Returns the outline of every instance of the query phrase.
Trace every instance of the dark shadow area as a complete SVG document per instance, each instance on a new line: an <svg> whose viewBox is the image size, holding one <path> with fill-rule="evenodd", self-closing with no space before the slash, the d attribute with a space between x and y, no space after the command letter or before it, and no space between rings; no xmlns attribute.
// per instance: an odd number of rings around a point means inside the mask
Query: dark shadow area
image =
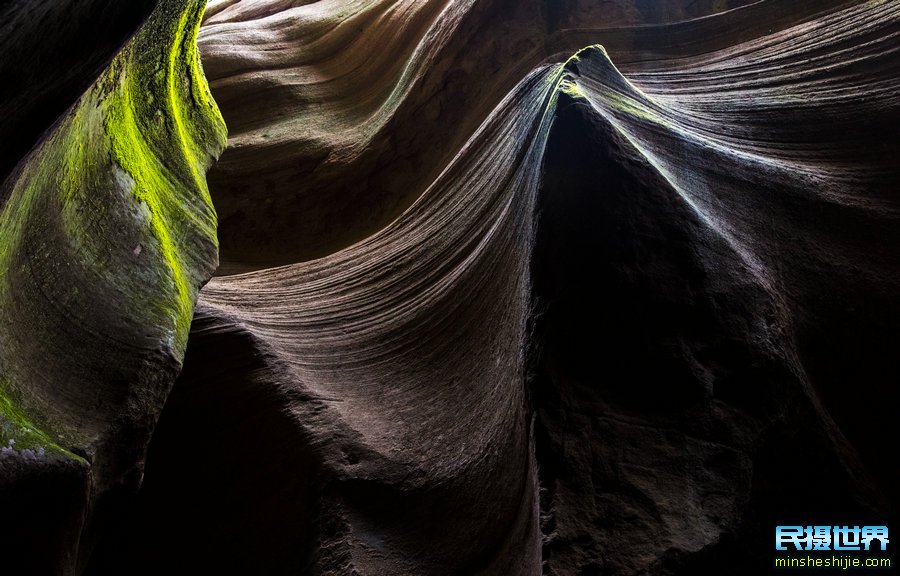
<svg viewBox="0 0 900 576"><path fill-rule="evenodd" d="M155 7L157 0L106 0L84 1L11 0L0 3L0 136L0 182L6 179L18 162L35 144L40 136L77 100ZM0 186L0 206L9 192Z"/></svg>
<svg viewBox="0 0 900 576"><path fill-rule="evenodd" d="M182 373L164 409L148 452L144 480L137 503L125 521L94 555L88 574L95 576L127 573L135 576L182 573L207 574L301 574L308 571L318 547L320 474L312 451L275 388L266 356L246 332L224 320L205 315L201 308L196 315Z"/></svg>
<svg viewBox="0 0 900 576"><path fill-rule="evenodd" d="M537 416L537 443L541 474L545 575L638 574L644 558L656 557L648 574L749 576L772 572L774 525L790 523L884 523L884 493L867 482L853 452L833 439L839 432L821 419L805 391L802 376L791 361L791 342L779 303L756 282L739 257L694 212L609 123L586 103L563 94L546 151L533 270L538 351L530 389Z"/></svg>

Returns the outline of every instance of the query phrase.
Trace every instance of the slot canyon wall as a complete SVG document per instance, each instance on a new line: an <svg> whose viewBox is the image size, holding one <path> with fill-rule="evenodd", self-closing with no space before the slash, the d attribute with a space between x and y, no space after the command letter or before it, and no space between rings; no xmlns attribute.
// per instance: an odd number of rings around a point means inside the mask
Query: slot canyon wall
<svg viewBox="0 0 900 576"><path fill-rule="evenodd" d="M892 1L780 0L211 0L105 1L11 0L0 13L0 573L82 575L196 573L349 575L750 576L772 572L773 530L777 524L891 524L897 517L900 359L900 3Z"/></svg>

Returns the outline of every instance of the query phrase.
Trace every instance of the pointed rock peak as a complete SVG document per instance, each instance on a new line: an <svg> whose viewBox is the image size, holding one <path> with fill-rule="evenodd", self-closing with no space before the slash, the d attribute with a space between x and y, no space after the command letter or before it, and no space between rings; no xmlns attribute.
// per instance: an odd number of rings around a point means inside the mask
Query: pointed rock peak
<svg viewBox="0 0 900 576"><path fill-rule="evenodd" d="M631 95L631 93L643 98L639 91L626 79L614 64L605 48L598 43L581 49L568 59L563 66L568 81L578 84L583 80Z"/></svg>

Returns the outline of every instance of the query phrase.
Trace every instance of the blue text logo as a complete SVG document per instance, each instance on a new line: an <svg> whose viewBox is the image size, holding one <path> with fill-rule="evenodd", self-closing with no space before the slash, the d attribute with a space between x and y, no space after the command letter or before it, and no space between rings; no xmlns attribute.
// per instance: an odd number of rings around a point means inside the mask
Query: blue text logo
<svg viewBox="0 0 900 576"><path fill-rule="evenodd" d="M789 550L804 551L853 551L886 550L889 542L889 531L887 526L776 526L776 550L783 551Z"/></svg>

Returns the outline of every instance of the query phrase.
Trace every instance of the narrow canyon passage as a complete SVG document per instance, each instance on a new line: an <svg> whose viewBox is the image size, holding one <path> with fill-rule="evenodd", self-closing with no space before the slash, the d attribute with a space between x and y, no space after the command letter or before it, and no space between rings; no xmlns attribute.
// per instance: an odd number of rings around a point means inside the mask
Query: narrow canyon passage
<svg viewBox="0 0 900 576"><path fill-rule="evenodd" d="M6 111L0 233L0 504L14 521L0 524L0 543L18 574L231 573L343 575L754 575L772 571L772 528L793 522L889 525L895 519L900 472L886 451L898 434L900 239L896 126L900 126L900 4L892 2L663 1L368 0L160 2L117 12L96 0L82 11L41 5L34 13L84 31L100 11L112 22L75 67L45 47L31 55L48 76L0 99ZM11 4L8 36L26 46L34 24ZM2 41L0 63L15 53ZM53 551L35 561L40 541Z"/></svg>

